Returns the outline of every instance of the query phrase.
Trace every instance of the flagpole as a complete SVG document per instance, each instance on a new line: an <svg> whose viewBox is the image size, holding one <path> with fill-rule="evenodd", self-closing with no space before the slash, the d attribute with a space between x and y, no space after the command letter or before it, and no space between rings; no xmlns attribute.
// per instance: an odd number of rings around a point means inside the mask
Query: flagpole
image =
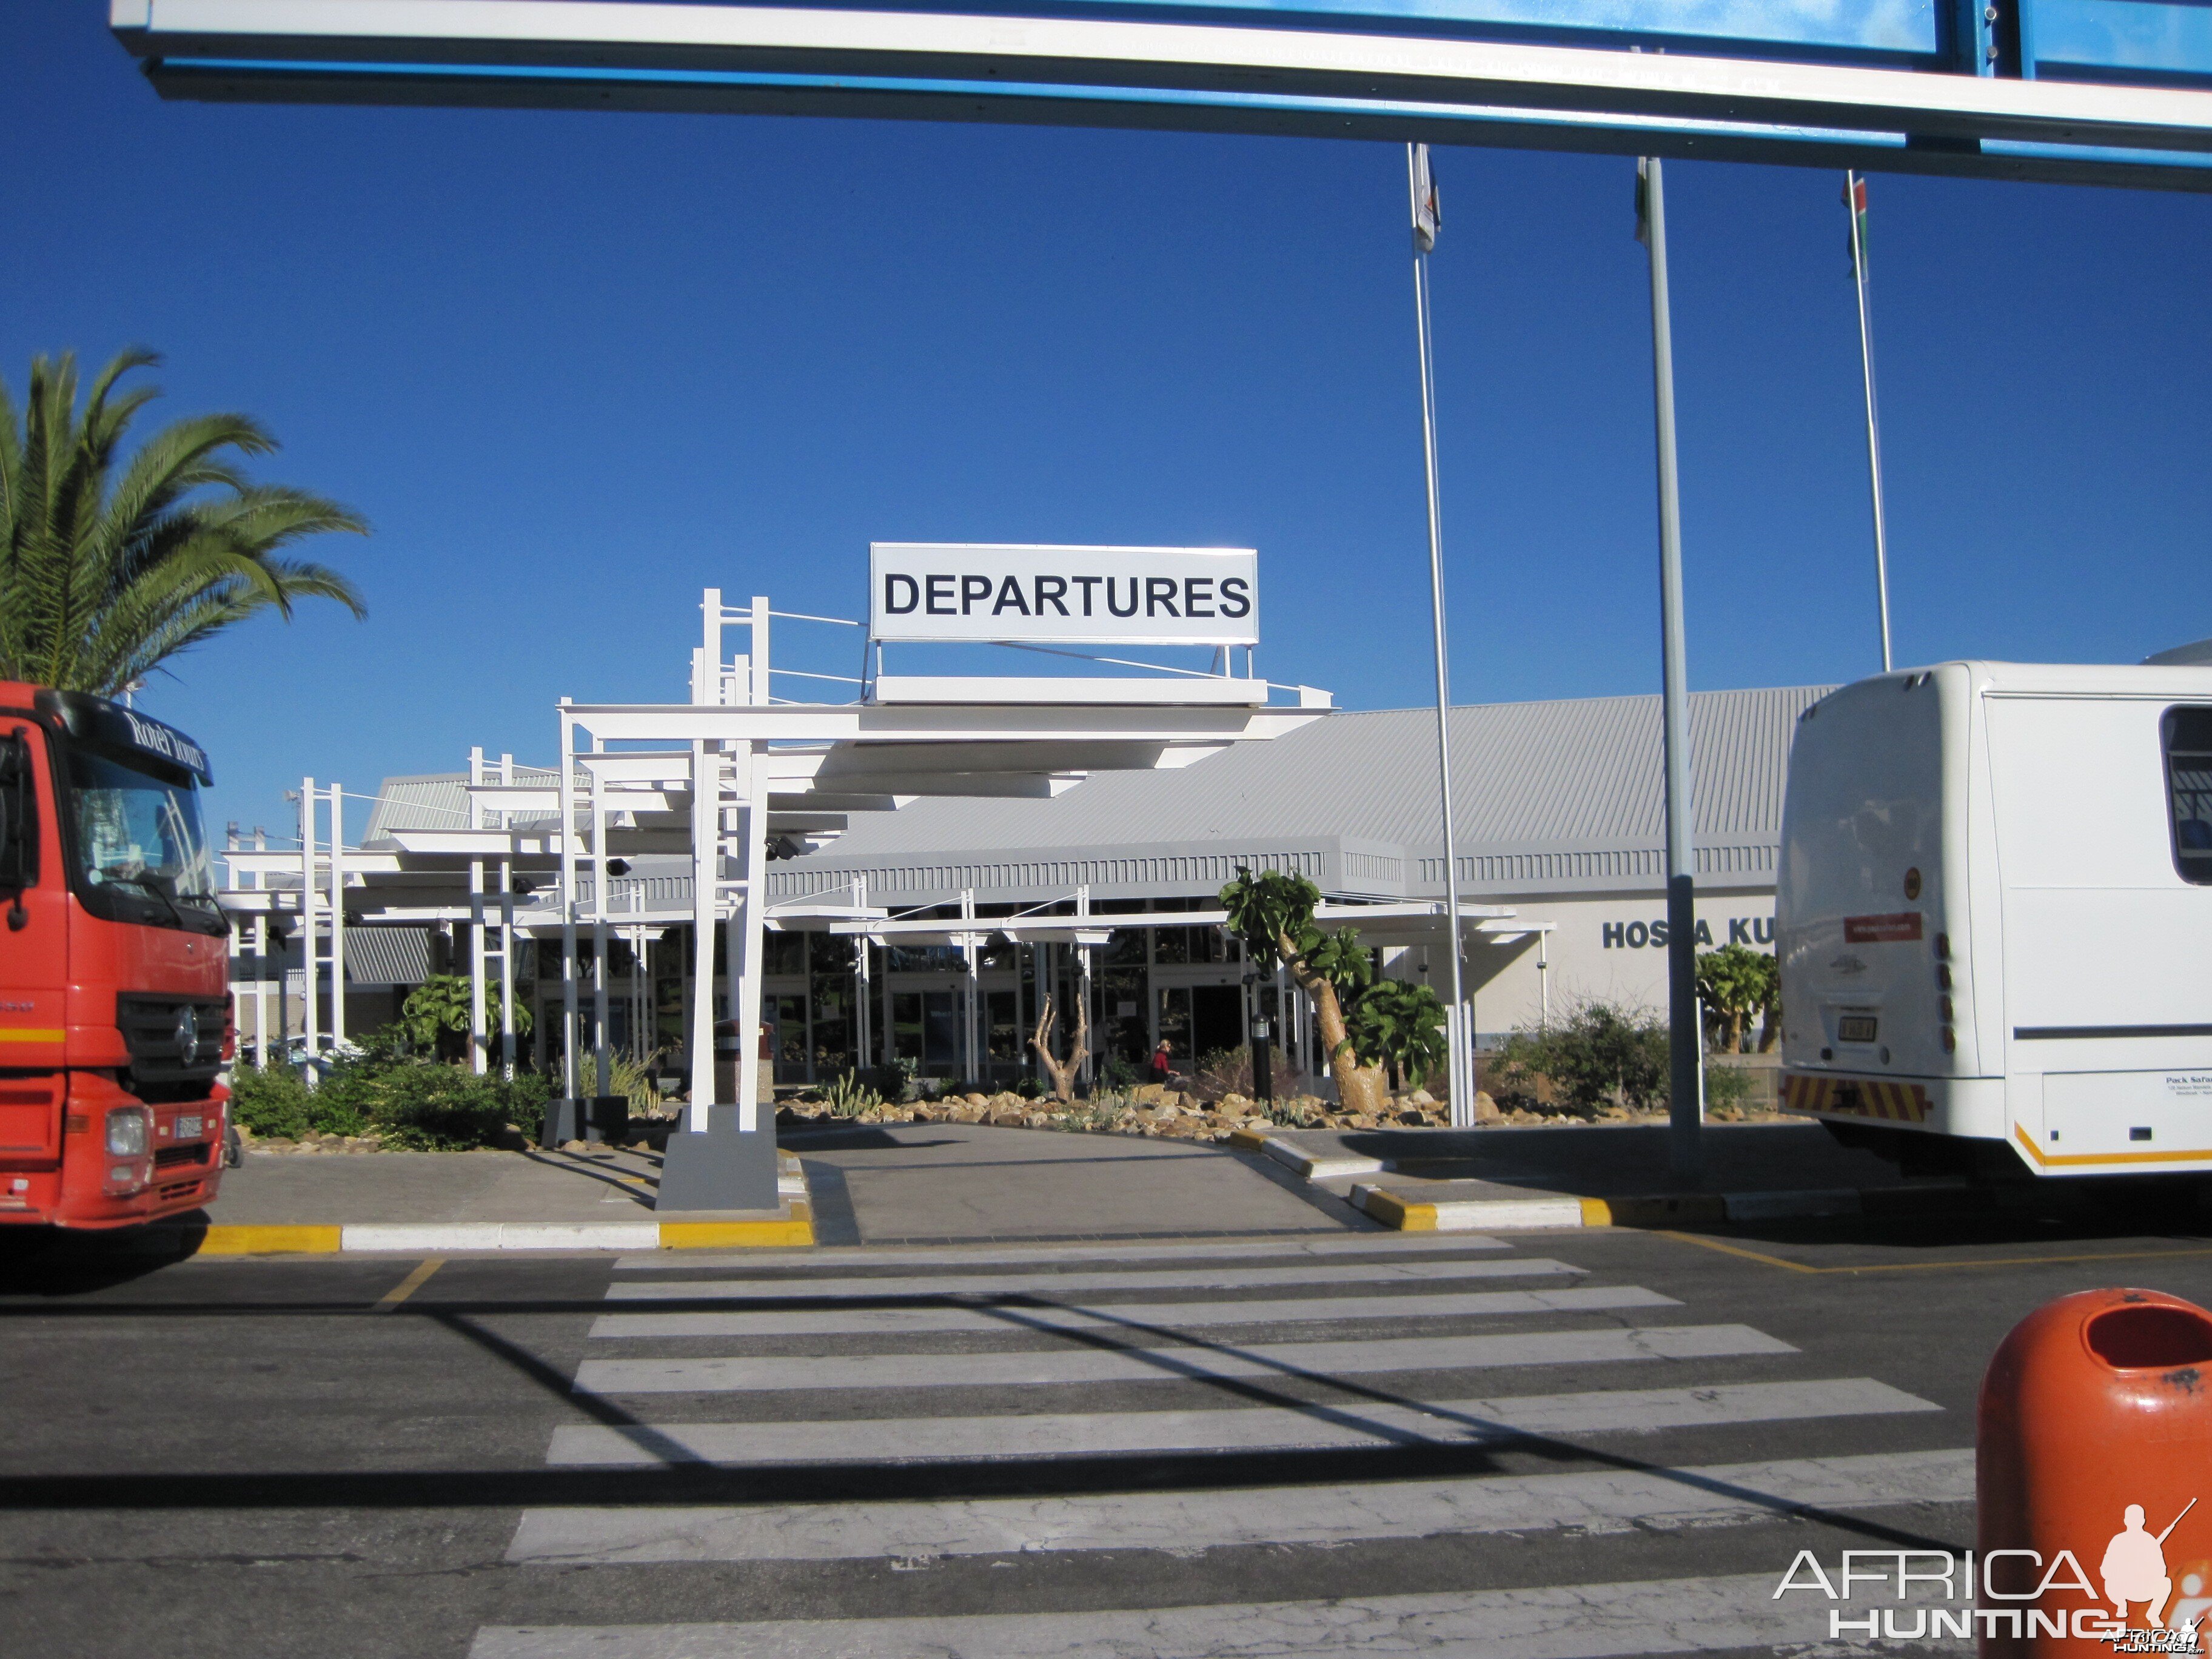
<svg viewBox="0 0 2212 1659"><path fill-rule="evenodd" d="M1407 154L1413 222L1413 247L1425 444L1437 715L1438 771L1442 813L1447 939L1450 959L1450 1003L1447 1023L1450 1119L1454 1127L1471 1127L1475 1123L1472 1032L1468 1030L1449 739L1449 703L1446 611L1441 549L1439 484L1436 436L1431 314L1427 261L1438 223L1437 202L1427 164L1427 146L1407 143Z"/></svg>
<svg viewBox="0 0 2212 1659"><path fill-rule="evenodd" d="M1865 186L1855 171L1847 168L1845 201L1849 213L1863 362L1875 541L1882 672L1890 672L1893 665L1886 548L1885 517L1874 369L1872 362L1865 250L1863 243L1861 193Z"/></svg>
<svg viewBox="0 0 2212 1659"><path fill-rule="evenodd" d="M1695 1182L1702 1177L1702 1036L1695 973L1696 955L1691 757L1687 727L1686 651L1670 313L1662 161L1655 156L1639 161L1644 237L1649 256L1654 355L1662 629L1662 706L1670 1044L1669 1145L1671 1172L1679 1180Z"/></svg>

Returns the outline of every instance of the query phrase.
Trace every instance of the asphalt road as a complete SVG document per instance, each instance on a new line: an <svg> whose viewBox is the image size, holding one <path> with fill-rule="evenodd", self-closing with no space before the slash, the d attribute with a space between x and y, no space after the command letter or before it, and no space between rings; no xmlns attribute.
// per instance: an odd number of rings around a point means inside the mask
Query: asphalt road
<svg viewBox="0 0 2212 1659"><path fill-rule="evenodd" d="M1673 1235L1613 1231L1449 1238L1319 1231L1298 1240L832 1249L775 1258L338 1259L160 1261L94 1247L5 1260L0 1293L0 1651L33 1655L659 1659L787 1656L1464 1653L1498 1656L1759 1650L1826 1639L1826 1602L1770 1594L1798 1553L1968 1545L1973 1396L1988 1354L2017 1318L2065 1291L2133 1283L2212 1304L2212 1242L2189 1231L2150 1237L2051 1221L1960 1225L1857 1223Z"/></svg>

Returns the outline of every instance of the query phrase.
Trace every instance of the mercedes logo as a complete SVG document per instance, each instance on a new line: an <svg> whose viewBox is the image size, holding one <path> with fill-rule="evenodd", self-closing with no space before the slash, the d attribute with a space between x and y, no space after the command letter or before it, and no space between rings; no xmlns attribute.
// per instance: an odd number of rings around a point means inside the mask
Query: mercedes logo
<svg viewBox="0 0 2212 1659"><path fill-rule="evenodd" d="M200 1041L199 1025L196 1011L191 1005L185 1005L179 1009L173 1033L178 1055L181 1064L189 1066L196 1063L199 1054Z"/></svg>

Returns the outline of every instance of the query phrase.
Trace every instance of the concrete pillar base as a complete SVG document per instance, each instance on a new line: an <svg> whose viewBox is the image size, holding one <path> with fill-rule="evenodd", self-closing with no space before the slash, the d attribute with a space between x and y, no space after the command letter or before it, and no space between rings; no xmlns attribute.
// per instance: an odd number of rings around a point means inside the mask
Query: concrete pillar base
<svg viewBox="0 0 2212 1659"><path fill-rule="evenodd" d="M680 1132L669 1135L654 1207L659 1211L772 1211L779 1208L777 1145L772 1126L745 1133L737 1127L737 1106L708 1106L709 1129L705 1132Z"/></svg>

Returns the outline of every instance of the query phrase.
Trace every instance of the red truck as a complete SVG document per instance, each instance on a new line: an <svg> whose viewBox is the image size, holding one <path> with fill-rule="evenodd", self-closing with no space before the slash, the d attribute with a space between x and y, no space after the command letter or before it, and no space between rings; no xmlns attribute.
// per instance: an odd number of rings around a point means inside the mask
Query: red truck
<svg viewBox="0 0 2212 1659"><path fill-rule="evenodd" d="M198 798L210 777L204 751L182 732L120 705L92 696L0 680L0 1223L96 1230L138 1224L198 1208L216 1197L223 1160L228 1094L220 1075L233 1041L228 987L228 926L218 903Z"/></svg>

